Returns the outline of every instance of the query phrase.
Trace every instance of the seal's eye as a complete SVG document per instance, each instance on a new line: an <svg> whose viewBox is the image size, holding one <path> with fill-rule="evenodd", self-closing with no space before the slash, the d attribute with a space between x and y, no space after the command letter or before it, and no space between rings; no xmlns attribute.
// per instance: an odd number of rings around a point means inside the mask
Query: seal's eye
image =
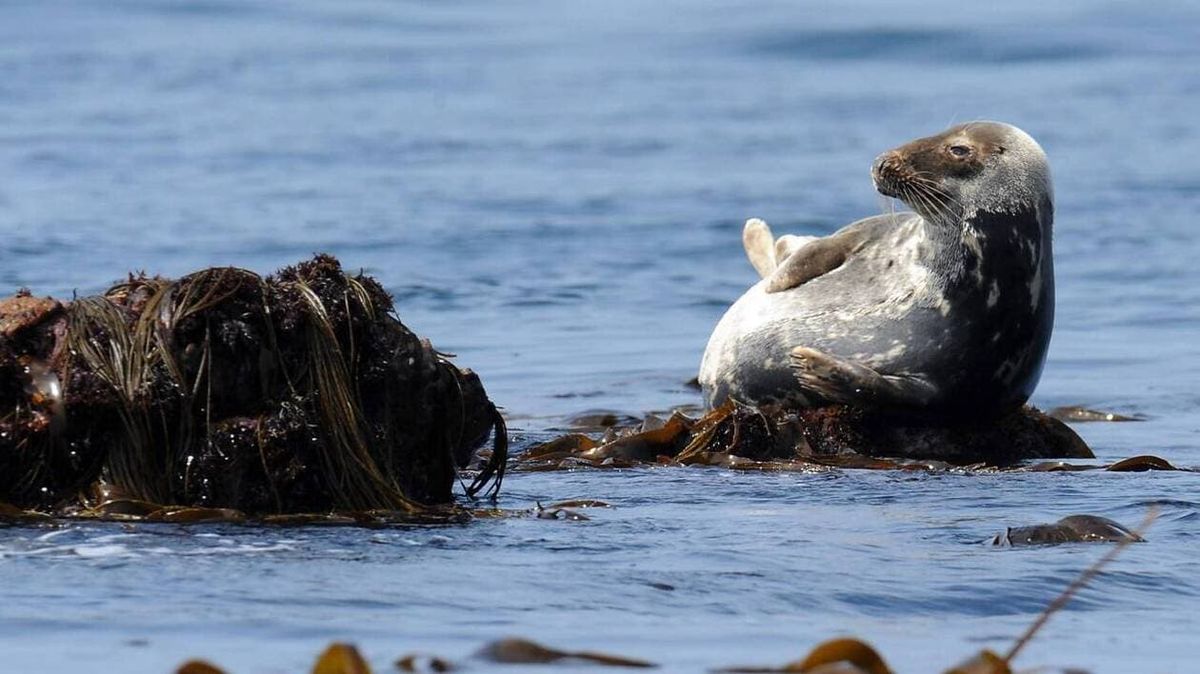
<svg viewBox="0 0 1200 674"><path fill-rule="evenodd" d="M972 149L968 146L962 145L952 145L947 148L947 152L956 157L960 158L964 158L968 156L972 153Z"/></svg>

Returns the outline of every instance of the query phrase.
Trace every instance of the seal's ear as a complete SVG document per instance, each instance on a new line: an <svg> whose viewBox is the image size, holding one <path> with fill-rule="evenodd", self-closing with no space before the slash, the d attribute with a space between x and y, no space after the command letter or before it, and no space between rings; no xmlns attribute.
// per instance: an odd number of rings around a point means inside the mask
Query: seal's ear
<svg viewBox="0 0 1200 674"><path fill-rule="evenodd" d="M765 278L775 271L777 264L773 234L765 221L757 218L753 218L746 221L742 236L743 246L752 265L759 274L761 278Z"/></svg>

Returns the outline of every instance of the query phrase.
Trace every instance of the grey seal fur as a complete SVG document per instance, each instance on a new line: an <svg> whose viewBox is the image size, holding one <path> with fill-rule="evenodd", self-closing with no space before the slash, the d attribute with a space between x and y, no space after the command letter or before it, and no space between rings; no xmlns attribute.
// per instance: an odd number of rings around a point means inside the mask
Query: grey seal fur
<svg viewBox="0 0 1200 674"><path fill-rule="evenodd" d="M1044 151L1029 135L1014 126L996 122L972 122L911 142L878 156L871 169L877 191L905 202L913 211L864 218L826 237L774 237L763 221L749 220L742 235L747 254L763 279L736 301L716 326L705 351L698 378L710 407L731 398L743 403L800 406L840 403L917 415L994 416L1018 407L1028 399L1040 378L1052 331L1054 307L1052 246L1053 188Z"/></svg>

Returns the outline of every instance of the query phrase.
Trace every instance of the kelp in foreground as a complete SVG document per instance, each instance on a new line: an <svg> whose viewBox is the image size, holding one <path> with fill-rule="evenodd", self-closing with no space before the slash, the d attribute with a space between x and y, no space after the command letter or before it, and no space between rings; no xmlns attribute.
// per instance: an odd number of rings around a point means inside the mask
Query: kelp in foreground
<svg viewBox="0 0 1200 674"><path fill-rule="evenodd" d="M345 274L336 259L321 255L267 277L237 268L211 268L174 280L137 274L100 295L63 303L22 293L0 302L0 500L24 509L59 510L79 505L100 513L139 503L232 509L249 514L344 511L414 513L431 504L448 504L458 472L492 434L493 452L467 493L500 488L508 442L503 421L475 373L458 367L395 318L390 296L370 276Z"/></svg>

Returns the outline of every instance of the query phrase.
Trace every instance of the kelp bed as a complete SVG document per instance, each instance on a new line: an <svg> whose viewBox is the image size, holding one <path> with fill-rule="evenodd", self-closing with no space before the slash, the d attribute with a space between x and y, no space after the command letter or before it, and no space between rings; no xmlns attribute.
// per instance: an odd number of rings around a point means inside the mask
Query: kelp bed
<svg viewBox="0 0 1200 674"><path fill-rule="evenodd" d="M599 439L582 432L569 433L530 447L519 456L514 471L546 471L582 468L625 468L637 466L713 466L741 470L778 471L817 471L838 468L925 470L976 470L1065 471L1103 469L1114 471L1182 470L1156 456L1135 456L1109 465L1075 464L1056 459L1095 459L1088 445L1060 419L1083 421L1136 421L1141 419L1088 410L1080 407L1058 408L1048 414L1028 406L993 420L957 424L897 418L840 405L800 410L748 407L729 402L696 419L675 411L667 419L650 414L638 424L622 425L617 415L589 415L588 421L600 420L607 428Z"/></svg>
<svg viewBox="0 0 1200 674"><path fill-rule="evenodd" d="M637 426L619 430L610 428L599 441L583 433L569 434L531 448L522 455L518 467L529 471L578 467L623 467L641 464L714 465L733 468L844 467L873 468L967 466L1008 466L1032 459L1095 457L1084 441L1062 422L1029 406L991 421L959 424L924 422L879 415L842 405L800 410L748 407L729 402L696 420L677 412L666 419L649 416Z"/></svg>
<svg viewBox="0 0 1200 674"><path fill-rule="evenodd" d="M36 512L146 517L179 521L230 518L239 513L270 518L289 513L348 511L365 520L445 513L428 507L451 502L459 469L469 465L491 435L494 447L467 494L499 489L508 448L504 423L475 373L458 367L398 321L388 294L370 276L345 274L336 258L320 256L265 277L237 268L211 268L174 280L138 274L98 295L64 303L24 292L0 301L0 500L0 516Z"/></svg>

